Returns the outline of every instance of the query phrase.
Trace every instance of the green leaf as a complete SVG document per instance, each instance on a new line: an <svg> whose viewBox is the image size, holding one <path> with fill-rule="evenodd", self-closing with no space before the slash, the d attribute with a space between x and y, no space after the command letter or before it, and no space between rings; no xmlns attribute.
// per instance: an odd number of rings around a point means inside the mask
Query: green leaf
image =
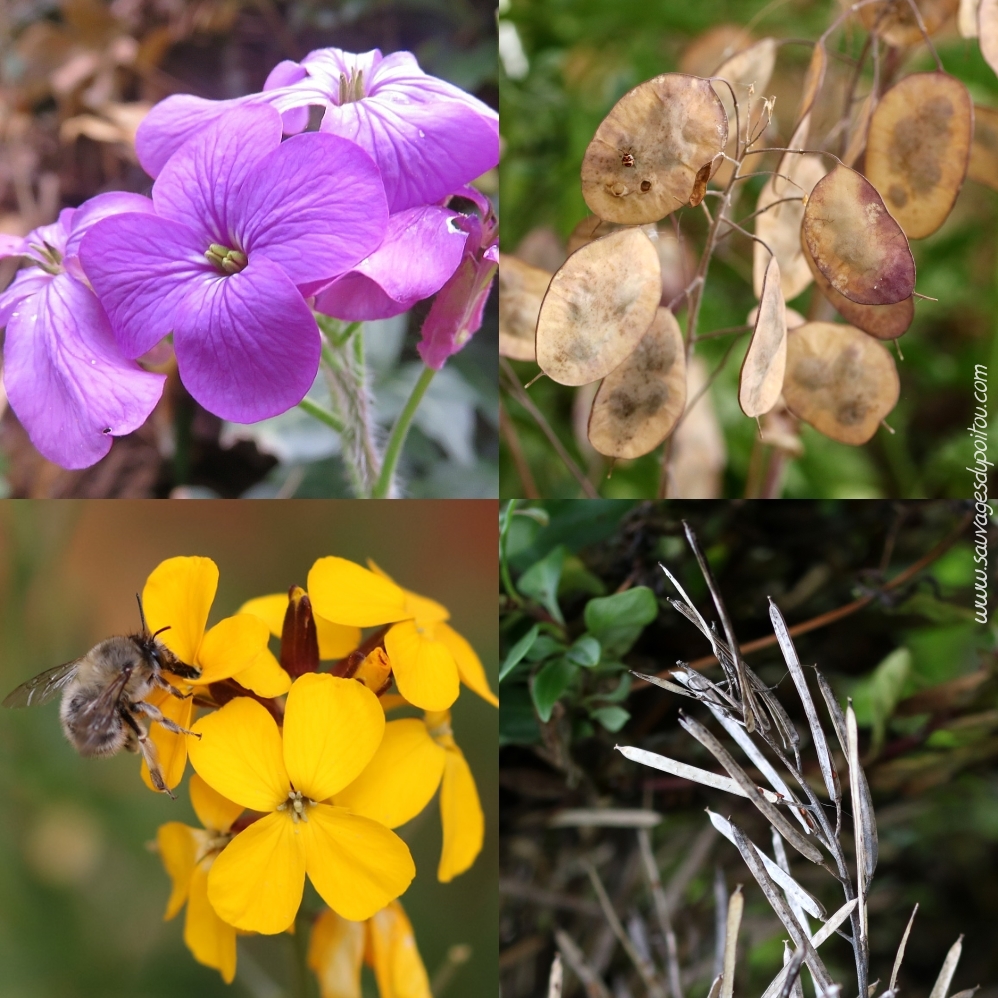
<svg viewBox="0 0 998 998"><path fill-rule="evenodd" d="M511 682L503 690L499 711L499 745L514 744L530 745L540 741L540 731L529 691L526 684Z"/></svg>
<svg viewBox="0 0 998 998"><path fill-rule="evenodd" d="M968 607L962 606L937 599L932 593L921 592L913 595L891 611L896 614L917 615L935 623L946 624L962 622L971 622L975 620L974 612Z"/></svg>
<svg viewBox="0 0 998 998"><path fill-rule="evenodd" d="M591 700L606 703L618 703L623 701L629 694L633 678L631 672L624 672L621 676L619 683L615 689L607 693L600 693L592 695Z"/></svg>
<svg viewBox="0 0 998 998"><path fill-rule="evenodd" d="M527 633L516 642L507 655L501 667L498 680L499 683L518 665L534 644L539 634L539 625L534 624Z"/></svg>
<svg viewBox="0 0 998 998"><path fill-rule="evenodd" d="M573 664L591 669L600 663L601 646L598 640L588 634L584 634L573 644L565 655Z"/></svg>
<svg viewBox="0 0 998 998"><path fill-rule="evenodd" d="M534 704L541 720L547 722L550 718L554 704L566 691L577 673L577 668L564 658L558 658L547 663L535 676L531 690Z"/></svg>
<svg viewBox="0 0 998 998"><path fill-rule="evenodd" d="M565 651L566 647L562 642L558 641L547 634L541 633L525 657L532 662L537 662L561 653Z"/></svg>
<svg viewBox="0 0 998 998"><path fill-rule="evenodd" d="M530 565L557 545L563 545L570 551L574 552L604 539L616 532L621 519L635 504L636 500L604 499L556 500L545 505L551 516L549 525L532 535L529 542L509 551L510 563L515 568L522 568Z"/></svg>
<svg viewBox="0 0 998 998"><path fill-rule="evenodd" d="M590 712L590 717L600 723L607 731L614 732L618 732L631 716L628 711L620 707L614 706L608 706Z"/></svg>
<svg viewBox="0 0 998 998"><path fill-rule="evenodd" d="M605 596L606 588L601 579L586 568L580 558L575 555L568 555L564 563L559 588L559 595L563 597L571 593L582 593L589 596Z"/></svg>
<svg viewBox="0 0 998 998"><path fill-rule="evenodd" d="M564 619L557 601L557 592L566 551L562 545L558 545L543 558L532 565L521 575L517 587L522 594L534 599L543 605L557 622L563 625Z"/></svg>
<svg viewBox="0 0 998 998"><path fill-rule="evenodd" d="M632 647L646 625L655 620L658 614L658 606L653 592L643 585L609 596L590 600L585 607L584 617L587 630L601 642L604 659L622 656Z"/></svg>
<svg viewBox="0 0 998 998"><path fill-rule="evenodd" d="M908 648L902 647L889 654L873 671L869 676L861 680L853 690L853 701L858 723L873 728L872 752L876 754L882 746L887 724L900 698L903 687L911 672L912 656Z"/></svg>

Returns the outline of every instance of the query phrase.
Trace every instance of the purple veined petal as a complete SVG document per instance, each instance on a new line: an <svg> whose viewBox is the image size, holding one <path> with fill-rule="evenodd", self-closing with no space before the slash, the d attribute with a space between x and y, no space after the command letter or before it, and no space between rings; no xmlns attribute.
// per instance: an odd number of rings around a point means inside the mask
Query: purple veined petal
<svg viewBox="0 0 998 998"><path fill-rule="evenodd" d="M301 64L288 60L282 60L270 71L262 88L264 92L297 83L307 76L307 71Z"/></svg>
<svg viewBox="0 0 998 998"><path fill-rule="evenodd" d="M281 118L276 109L265 103L234 108L213 122L184 146L166 165L153 186L153 201L158 215L186 225L197 232L203 244L202 253L214 242L232 248L233 224L230 216L241 187L254 172L254 167L280 145L282 130Z"/></svg>
<svg viewBox="0 0 998 998"><path fill-rule="evenodd" d="M493 210L491 202L487 196L470 185L465 185L452 192L452 196L459 197L470 201L475 204L483 218L489 215Z"/></svg>
<svg viewBox="0 0 998 998"><path fill-rule="evenodd" d="M67 272L82 282L86 279L78 258L79 248L83 238L95 223L108 216L130 212L154 213L153 200L142 195L128 192L108 192L91 198L78 208L71 221L69 237L66 242L63 264Z"/></svg>
<svg viewBox="0 0 998 998"><path fill-rule="evenodd" d="M23 255L26 248L26 241L23 237L5 233L0 233L0 259Z"/></svg>
<svg viewBox="0 0 998 998"><path fill-rule="evenodd" d="M372 155L382 172L390 209L393 213L411 207L438 202L457 188L476 178L496 165L499 158L498 126L462 102L440 101L428 104L399 105L379 98L371 98L326 110L320 127L321 131L342 136L358 143Z"/></svg>
<svg viewBox="0 0 998 998"><path fill-rule="evenodd" d="M14 280L0 296L0 328L4 327L10 319L18 304L27 297L38 293L53 279L52 275L36 267L28 267L19 271Z"/></svg>
<svg viewBox="0 0 998 998"><path fill-rule="evenodd" d="M385 318L407 311L416 302L434 295L452 275L460 263L468 236L455 222L462 216L445 208L430 205L406 210L390 216L384 243L352 271L330 285L317 295L315 308L319 311L348 321L360 321Z"/></svg>
<svg viewBox="0 0 998 998"><path fill-rule="evenodd" d="M107 313L116 339L125 356L134 359L145 353L173 329L175 309L193 282L204 284L220 277L204 256L198 235L187 226L149 214L127 213L107 217L95 223L85 235L80 247L80 262Z"/></svg>
<svg viewBox="0 0 998 998"><path fill-rule="evenodd" d="M10 403L37 450L50 460L70 469L89 467L109 451L112 436L124 435L141 426L160 398L166 376L149 372L122 357L116 346L108 321L94 293L66 274L53 277L36 295L21 301L6 328L4 380Z"/></svg>
<svg viewBox="0 0 998 998"><path fill-rule="evenodd" d="M251 260L260 255L280 266L296 285L335 277L352 268L381 244L386 230L388 211L380 173L371 158L357 145L336 136L310 133L289 138L260 161L246 179L239 195L232 201L230 219L232 233Z"/></svg>
<svg viewBox="0 0 998 998"><path fill-rule="evenodd" d="M278 265L257 256L239 273L195 286L177 310L174 343L180 377L188 391L204 408L228 421L251 423L283 412L299 403L313 383L319 365L320 337L313 315L295 286Z"/></svg>

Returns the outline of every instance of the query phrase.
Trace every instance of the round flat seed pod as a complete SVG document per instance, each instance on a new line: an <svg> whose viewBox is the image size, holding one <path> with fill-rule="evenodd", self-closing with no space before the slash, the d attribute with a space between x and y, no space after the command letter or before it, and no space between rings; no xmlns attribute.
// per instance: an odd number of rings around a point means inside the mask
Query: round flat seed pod
<svg viewBox="0 0 998 998"><path fill-rule="evenodd" d="M882 195L886 205L909 239L922 238L936 231L950 213L966 173L973 133L973 105L966 87L956 78L940 72L910 74L885 93L872 115L867 140L865 164L865 175Z"/></svg>
<svg viewBox="0 0 998 998"><path fill-rule="evenodd" d="M970 180L998 189L998 110L975 105L974 114L974 135L967 175Z"/></svg>
<svg viewBox="0 0 998 998"><path fill-rule="evenodd" d="M845 166L838 165L815 185L804 210L802 232L811 256L832 287L851 300L863 304L889 304L903 300L913 293L915 282L915 264L904 232L891 216L874 186L857 172Z"/></svg>
<svg viewBox="0 0 998 998"><path fill-rule="evenodd" d="M981 0L978 10L978 31L980 51L985 60L994 71L998 74L998 0Z"/></svg>
<svg viewBox="0 0 998 998"><path fill-rule="evenodd" d="M624 459L633 459L648 453L656 447L671 433L684 409L686 397L686 377L685 350L680 329L673 314L667 308L659 308L654 320L631 355L618 367L605 377L594 399L588 426L588 437L593 447L603 455Z"/></svg>
<svg viewBox="0 0 998 998"><path fill-rule="evenodd" d="M924 39L916 19L907 0L885 0L881 3L868 4L857 12L866 29L877 34L892 46L900 47L919 44ZM928 34L932 36L957 10L961 0L916 0L916 4Z"/></svg>
<svg viewBox="0 0 998 998"><path fill-rule="evenodd" d="M789 307L785 307L785 314L786 328L790 330L804 324L807 320L802 314ZM746 325L754 327L759 313L759 306L757 303L750 311L746 319Z"/></svg>
<svg viewBox="0 0 998 998"><path fill-rule="evenodd" d="M679 72L700 77L709 77L721 63L732 55L752 45L753 39L752 34L740 25L722 23L709 29L691 41L680 56L679 63Z"/></svg>
<svg viewBox="0 0 998 998"><path fill-rule="evenodd" d="M722 105L708 80L682 74L664 74L639 85L621 98L600 125L584 156L581 173L583 197L591 210L603 220L631 224L640 224L657 221L690 201L698 172L726 148L728 123Z"/></svg>
<svg viewBox="0 0 998 998"><path fill-rule="evenodd" d="M882 419L894 408L899 396L899 380L893 357L881 343L852 326L836 323L810 322L788 333L787 364L782 396L791 412L831 439L851 445L863 444L873 436Z"/></svg>
<svg viewBox="0 0 998 998"><path fill-rule="evenodd" d="M813 275L816 284L823 295L836 310L851 324L881 340L897 339L910 327L914 317L914 303L912 295L898 303L883 305L865 305L855 303L837 292L818 269L802 240L802 254Z"/></svg>
<svg viewBox="0 0 998 998"><path fill-rule="evenodd" d="M574 253L554 276L543 300L537 324L536 349L538 363L543 371L556 382L567 385L582 385L598 380L618 366L634 349L653 320L661 295L661 277L659 257L654 244L641 229L627 228L591 242Z"/></svg>
<svg viewBox="0 0 998 998"><path fill-rule="evenodd" d="M578 222L567 239L567 251L570 255L583 246L594 240L619 230L624 227L619 224L604 221L596 216L589 216Z"/></svg>
<svg viewBox="0 0 998 998"><path fill-rule="evenodd" d="M781 289L780 268L775 258L771 258L765 274L761 297L754 325L753 334L741 368L739 384L739 403L744 413L750 417L761 416L774 407L781 393L786 365L787 327L786 307Z"/></svg>
<svg viewBox="0 0 998 998"><path fill-rule="evenodd" d="M529 265L514 257L500 253L499 268L499 355L518 360L535 360L535 333L540 306L552 277L549 272Z"/></svg>

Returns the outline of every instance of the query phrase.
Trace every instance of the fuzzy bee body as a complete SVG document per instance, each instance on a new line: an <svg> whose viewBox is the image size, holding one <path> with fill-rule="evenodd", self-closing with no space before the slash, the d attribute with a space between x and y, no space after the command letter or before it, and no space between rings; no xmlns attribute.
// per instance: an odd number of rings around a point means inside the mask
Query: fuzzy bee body
<svg viewBox="0 0 998 998"><path fill-rule="evenodd" d="M144 716L177 733L190 734L144 699L157 686L182 699L187 696L171 684L163 673L168 672L185 679L198 679L201 670L182 662L154 635L148 632L143 618L143 631L138 634L111 637L99 643L82 657L41 673L18 687L3 700L3 707L22 707L46 703L61 693L60 720L66 738L83 757L114 755L122 749L142 754L157 790L170 794L160 769L155 749L140 718Z"/></svg>

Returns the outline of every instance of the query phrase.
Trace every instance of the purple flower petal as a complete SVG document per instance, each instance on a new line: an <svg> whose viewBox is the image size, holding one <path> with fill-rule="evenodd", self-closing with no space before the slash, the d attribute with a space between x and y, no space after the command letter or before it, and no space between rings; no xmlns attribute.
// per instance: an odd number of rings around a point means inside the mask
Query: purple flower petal
<svg viewBox="0 0 998 998"><path fill-rule="evenodd" d="M15 256L23 255L25 248L25 238L6 233L0 233L0 259L4 259Z"/></svg>
<svg viewBox="0 0 998 998"><path fill-rule="evenodd" d="M353 270L320 292L316 299L316 310L352 322L385 318L407 311L413 304L436 293L453 274L461 260L468 234L454 223L458 213L436 206L422 206L394 214L389 218L387 234L381 246Z"/></svg>
<svg viewBox="0 0 998 998"><path fill-rule="evenodd" d="M4 327L8 322L12 313L20 302L28 296L38 293L46 284L52 280L52 275L34 267L19 270L14 280L0 296L0 328Z"/></svg>
<svg viewBox="0 0 998 998"><path fill-rule="evenodd" d="M189 291L189 282L208 283L220 277L207 261L197 233L185 225L149 214L127 213L105 218L95 223L85 235L80 246L80 261L109 318L117 341L126 357L140 357L173 329L175 309Z"/></svg>
<svg viewBox="0 0 998 998"><path fill-rule="evenodd" d="M70 233L65 245L63 264L66 270L81 282L86 279L78 258L79 248L83 238L95 223L108 216L129 212L153 213L154 209L152 200L142 195L126 192L108 192L91 198L78 208L71 220Z"/></svg>
<svg viewBox="0 0 998 998"><path fill-rule="evenodd" d="M153 186L153 200L157 215L185 224L198 233L205 252L212 242L232 247L233 221L230 214L240 188L254 171L254 167L280 144L282 131L280 115L269 105L251 105L233 109L203 130L184 146L183 153L172 157Z"/></svg>
<svg viewBox="0 0 998 998"><path fill-rule="evenodd" d="M90 289L67 275L41 275L47 279L33 296L22 300L9 318L4 349L4 379L10 403L33 443L42 455L68 469L91 466L109 451L112 436L127 434L143 424L161 396L165 376L145 371L120 355L101 305Z"/></svg>
<svg viewBox="0 0 998 998"><path fill-rule="evenodd" d="M319 364L320 339L315 320L294 284L278 266L257 255L242 272L195 285L177 310L174 342L180 376L186 388L201 405L222 418L236 422L251 422L277 415L299 403L313 383Z"/></svg>

